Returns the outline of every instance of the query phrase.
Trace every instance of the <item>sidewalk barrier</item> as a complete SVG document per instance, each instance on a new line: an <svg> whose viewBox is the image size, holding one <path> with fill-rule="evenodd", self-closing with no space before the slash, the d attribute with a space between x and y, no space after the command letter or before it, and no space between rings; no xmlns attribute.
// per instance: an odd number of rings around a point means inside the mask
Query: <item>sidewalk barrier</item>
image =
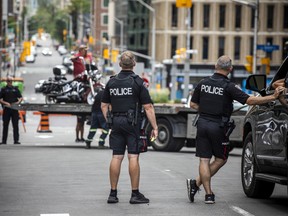
<svg viewBox="0 0 288 216"><path fill-rule="evenodd" d="M41 117L39 125L37 129L37 132L42 133L49 133L53 132L49 129L49 115L44 113L41 113Z"/></svg>

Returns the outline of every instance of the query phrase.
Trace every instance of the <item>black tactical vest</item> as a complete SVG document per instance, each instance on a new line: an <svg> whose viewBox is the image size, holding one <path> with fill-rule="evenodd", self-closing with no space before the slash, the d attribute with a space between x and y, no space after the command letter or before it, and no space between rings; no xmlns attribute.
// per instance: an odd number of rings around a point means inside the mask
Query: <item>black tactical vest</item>
<svg viewBox="0 0 288 216"><path fill-rule="evenodd" d="M139 91L140 89L138 85L139 80L135 79L140 79L141 80L138 75L134 74L131 75L124 78L119 78L119 76L117 75L111 79L109 86L109 91L111 102L112 108L112 112L126 113L129 109L131 109L135 110L136 108L136 103L139 102Z"/></svg>
<svg viewBox="0 0 288 216"><path fill-rule="evenodd" d="M232 113L233 109L233 105L231 100L225 92L226 88L229 84L229 80L225 79L217 79L210 77L209 77L202 82L200 89L200 94L199 113L204 116L204 115L217 118L226 117L230 117Z"/></svg>

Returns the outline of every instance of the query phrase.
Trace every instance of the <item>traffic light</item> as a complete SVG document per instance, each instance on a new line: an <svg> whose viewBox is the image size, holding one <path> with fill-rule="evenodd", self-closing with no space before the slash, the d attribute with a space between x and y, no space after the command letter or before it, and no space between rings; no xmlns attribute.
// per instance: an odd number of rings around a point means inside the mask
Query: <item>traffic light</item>
<svg viewBox="0 0 288 216"><path fill-rule="evenodd" d="M67 36L67 30L65 29L63 29L63 40L65 43Z"/></svg>
<svg viewBox="0 0 288 216"><path fill-rule="evenodd" d="M252 73L253 73L253 56L249 55L247 55L246 58L247 64L244 65L247 72Z"/></svg>
<svg viewBox="0 0 288 216"><path fill-rule="evenodd" d="M20 0L15 0L13 3L13 10L14 14L19 14L20 12L20 3L21 5Z"/></svg>
<svg viewBox="0 0 288 216"><path fill-rule="evenodd" d="M192 6L192 0L176 0L176 7L178 8L182 7L191 8Z"/></svg>
<svg viewBox="0 0 288 216"><path fill-rule="evenodd" d="M110 57L109 53L109 49L104 49L103 52L103 58L105 59L109 59Z"/></svg>
<svg viewBox="0 0 288 216"><path fill-rule="evenodd" d="M266 74L267 75L271 74L270 73L270 58L268 57L264 58L262 58L261 61L262 66L264 66L264 71Z"/></svg>

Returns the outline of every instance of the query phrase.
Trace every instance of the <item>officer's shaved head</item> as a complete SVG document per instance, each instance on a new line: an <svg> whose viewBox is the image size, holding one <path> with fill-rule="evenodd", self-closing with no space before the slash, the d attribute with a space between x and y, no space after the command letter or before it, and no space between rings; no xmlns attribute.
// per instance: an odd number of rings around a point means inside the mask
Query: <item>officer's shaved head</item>
<svg viewBox="0 0 288 216"><path fill-rule="evenodd" d="M121 65L119 66L125 69L133 69L133 67L134 67L136 63L134 54L133 53L129 51L126 51L121 54L119 65Z"/></svg>
<svg viewBox="0 0 288 216"><path fill-rule="evenodd" d="M231 57L229 57L225 55L224 55L220 57L219 57L215 65L215 69L218 70L230 71L232 67L232 62L230 58Z"/></svg>

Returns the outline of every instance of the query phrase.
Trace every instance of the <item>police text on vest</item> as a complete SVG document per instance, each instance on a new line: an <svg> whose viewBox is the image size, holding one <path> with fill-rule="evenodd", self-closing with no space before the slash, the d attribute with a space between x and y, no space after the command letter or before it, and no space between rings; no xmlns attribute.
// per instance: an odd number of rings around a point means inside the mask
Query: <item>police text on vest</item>
<svg viewBox="0 0 288 216"><path fill-rule="evenodd" d="M201 87L201 91L205 91L203 92L216 95L223 95L223 88L219 87L212 86L208 85L202 85Z"/></svg>
<svg viewBox="0 0 288 216"><path fill-rule="evenodd" d="M111 88L110 91L110 95L118 96L127 95L133 95L132 88Z"/></svg>

